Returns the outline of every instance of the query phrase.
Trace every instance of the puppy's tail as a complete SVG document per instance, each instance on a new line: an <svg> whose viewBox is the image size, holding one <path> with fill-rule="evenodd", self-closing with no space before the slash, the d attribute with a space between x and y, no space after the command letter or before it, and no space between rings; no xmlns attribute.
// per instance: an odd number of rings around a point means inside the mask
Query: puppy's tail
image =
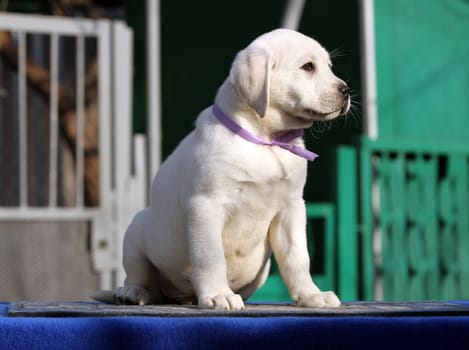
<svg viewBox="0 0 469 350"><path fill-rule="evenodd" d="M101 302L108 304L117 304L116 301L114 297L114 290L99 290L90 296L90 298L95 300Z"/></svg>

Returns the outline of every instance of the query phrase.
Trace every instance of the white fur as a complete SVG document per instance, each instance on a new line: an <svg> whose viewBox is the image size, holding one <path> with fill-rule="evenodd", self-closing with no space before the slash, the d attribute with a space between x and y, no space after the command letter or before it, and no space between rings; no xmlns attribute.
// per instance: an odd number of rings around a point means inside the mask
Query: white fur
<svg viewBox="0 0 469 350"><path fill-rule="evenodd" d="M281 274L294 302L307 307L337 306L341 303L333 292L322 293L311 279L305 232L306 218L302 193L306 178L306 160L278 147L261 146L250 143L231 132L213 117L211 108L206 108L198 117L195 130L189 134L163 164L153 181L150 197L150 206L137 214L126 233L124 243L124 265L127 275L125 285L114 292L116 302L140 304L172 302L197 302L200 308L243 309L245 300L263 284L267 277L272 249L278 262ZM268 141L291 129L311 127L313 120L331 119L348 111L350 103L348 95L339 92L339 87L346 85L332 73L328 54L315 40L293 31L281 29L262 35L236 56L228 78L218 91L216 102L226 114L247 130ZM315 71L307 71L301 67L308 62L314 63ZM291 143L303 146L303 142L299 137Z"/></svg>

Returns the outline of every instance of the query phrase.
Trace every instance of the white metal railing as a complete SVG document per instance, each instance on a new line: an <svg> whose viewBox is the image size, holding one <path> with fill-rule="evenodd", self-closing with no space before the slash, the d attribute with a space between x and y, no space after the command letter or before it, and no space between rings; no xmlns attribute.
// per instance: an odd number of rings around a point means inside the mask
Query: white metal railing
<svg viewBox="0 0 469 350"><path fill-rule="evenodd" d="M145 204L146 171L145 166L145 142L142 136L133 138L131 118L132 64L132 32L122 21L71 19L55 17L8 14L0 14L0 30L10 32L15 35L18 52L18 124L19 204L15 206L0 206L0 220L87 220L91 222L93 258L94 265L101 277L100 288L112 288L115 282L121 283L123 279L121 256L122 237L132 215ZM28 198L28 94L26 69L28 60L27 35L41 34L49 37L49 71L50 79L48 160L48 203L44 206L30 206ZM65 37L75 37L76 80L75 95L76 115L75 176L75 204L71 206L60 206L57 202L59 175L58 153L60 146L58 142L59 128L59 56L61 41ZM85 40L90 37L96 39L98 74L97 84L98 94L97 100L99 167L99 204L96 208L84 205L84 139L86 122L85 111ZM117 278L112 277L117 273Z"/></svg>

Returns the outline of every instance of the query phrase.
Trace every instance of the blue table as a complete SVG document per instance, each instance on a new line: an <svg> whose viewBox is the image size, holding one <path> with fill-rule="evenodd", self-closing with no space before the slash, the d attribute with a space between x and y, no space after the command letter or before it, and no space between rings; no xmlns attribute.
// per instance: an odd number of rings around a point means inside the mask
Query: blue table
<svg viewBox="0 0 469 350"><path fill-rule="evenodd" d="M460 302L445 303L450 307L448 313L436 304L434 313L429 306L422 312L418 312L419 306L415 305L414 312L352 313L342 315L338 313L327 314L313 311L309 314L275 314L269 315L247 313L248 317L238 314L231 316L198 314L196 310L190 315L138 316L98 316L92 313L72 314L68 315L57 313L52 316L7 316L12 304L0 303L0 349L166 349L352 349L440 349L469 348L469 302ZM81 303L85 305L96 305L92 303Z"/></svg>

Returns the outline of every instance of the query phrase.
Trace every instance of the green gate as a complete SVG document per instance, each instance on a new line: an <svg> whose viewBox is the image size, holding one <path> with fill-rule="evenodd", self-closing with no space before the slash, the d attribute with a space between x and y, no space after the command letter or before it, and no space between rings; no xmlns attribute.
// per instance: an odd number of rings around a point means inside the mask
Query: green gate
<svg viewBox="0 0 469 350"><path fill-rule="evenodd" d="M377 125L377 137L374 141L364 137L358 144L360 168L360 191L357 199L361 209L360 224L362 295L365 299L383 298L387 300L418 299L446 299L469 298L469 69L469 0L374 0L378 116Z"/></svg>
<svg viewBox="0 0 469 350"><path fill-rule="evenodd" d="M377 294L387 300L447 299L469 298L469 152L467 147L453 148L442 145L426 146L412 143L376 142L365 141L362 145L361 156L361 200L362 216L364 283L365 299L373 299Z"/></svg>

